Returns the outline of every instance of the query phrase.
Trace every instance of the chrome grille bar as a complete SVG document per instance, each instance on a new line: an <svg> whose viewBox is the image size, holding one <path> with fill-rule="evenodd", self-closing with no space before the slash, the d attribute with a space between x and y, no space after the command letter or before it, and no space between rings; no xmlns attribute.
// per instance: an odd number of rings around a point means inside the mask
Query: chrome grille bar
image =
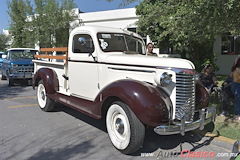
<svg viewBox="0 0 240 160"><path fill-rule="evenodd" d="M186 120L187 121L193 121L194 112L195 108L195 89L194 74L181 72L176 74L176 103L175 118L180 121L185 114Z"/></svg>

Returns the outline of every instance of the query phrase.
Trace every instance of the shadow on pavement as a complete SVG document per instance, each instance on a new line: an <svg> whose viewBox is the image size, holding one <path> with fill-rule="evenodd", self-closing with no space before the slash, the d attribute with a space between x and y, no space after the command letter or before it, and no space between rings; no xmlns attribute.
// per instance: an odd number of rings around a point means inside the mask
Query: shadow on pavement
<svg viewBox="0 0 240 160"><path fill-rule="evenodd" d="M191 132L187 132L185 136L181 136L180 134L175 135L163 136L158 135L150 128L146 129L145 140L143 146L139 151L135 153L130 155L131 156L141 156L141 153L152 153L158 150L158 149L167 151L170 150L174 150L175 154L180 155L183 150L186 150L183 145L184 144L188 143L191 147L190 151L194 151L203 147L204 146L210 145L211 141L216 137L208 137L203 140L204 134L214 129L214 125L215 124L211 123L209 124L208 124L205 130L201 131L201 133L196 131ZM107 130L105 124L105 120L101 119L99 120L92 118L88 116L63 105L59 104L56 111L54 112L64 112L86 123L107 133Z"/></svg>
<svg viewBox="0 0 240 160"><path fill-rule="evenodd" d="M7 84L0 84L0 99L11 98L13 98L17 96L21 93L25 91L28 87L29 89L29 85L23 83L21 84L17 84L14 86L9 87Z"/></svg>

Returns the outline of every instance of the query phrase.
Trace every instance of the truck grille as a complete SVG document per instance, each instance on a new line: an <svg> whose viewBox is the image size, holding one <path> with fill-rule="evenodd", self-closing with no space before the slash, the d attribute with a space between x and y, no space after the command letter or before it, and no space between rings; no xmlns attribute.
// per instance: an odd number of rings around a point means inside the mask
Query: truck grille
<svg viewBox="0 0 240 160"><path fill-rule="evenodd" d="M194 112L195 108L195 89L194 74L184 73L177 73L176 76L176 105L175 118L180 121L185 114L186 121L193 121Z"/></svg>
<svg viewBox="0 0 240 160"><path fill-rule="evenodd" d="M23 65L17 65L19 66L15 68L14 66L15 71L16 69L18 73L33 73L34 71L34 66L32 65L25 64Z"/></svg>
<svg viewBox="0 0 240 160"><path fill-rule="evenodd" d="M33 67L29 68L20 68L19 67L18 72L23 73L27 73L25 72L31 73L35 70L34 69Z"/></svg>

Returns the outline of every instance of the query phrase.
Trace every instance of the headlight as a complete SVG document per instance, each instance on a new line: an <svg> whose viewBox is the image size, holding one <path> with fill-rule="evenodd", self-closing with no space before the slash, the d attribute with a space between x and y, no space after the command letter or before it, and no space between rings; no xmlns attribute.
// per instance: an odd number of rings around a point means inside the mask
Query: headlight
<svg viewBox="0 0 240 160"><path fill-rule="evenodd" d="M162 74L160 78L160 85L164 87L169 85L172 81L172 74L167 74L169 73L166 72L162 73Z"/></svg>
<svg viewBox="0 0 240 160"><path fill-rule="evenodd" d="M16 64L11 63L11 66L14 67L18 67L18 65Z"/></svg>

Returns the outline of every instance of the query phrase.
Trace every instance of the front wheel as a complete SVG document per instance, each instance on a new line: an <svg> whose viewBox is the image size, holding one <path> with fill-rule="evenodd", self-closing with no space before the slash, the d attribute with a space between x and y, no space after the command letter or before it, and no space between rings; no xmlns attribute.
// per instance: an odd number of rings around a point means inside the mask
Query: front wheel
<svg viewBox="0 0 240 160"><path fill-rule="evenodd" d="M8 86L14 86L14 79L10 78L8 80Z"/></svg>
<svg viewBox="0 0 240 160"><path fill-rule="evenodd" d="M7 80L7 77L2 74L1 80Z"/></svg>
<svg viewBox="0 0 240 160"><path fill-rule="evenodd" d="M134 152L138 150L142 145L144 141L145 133L145 128L144 126L136 116L129 108L125 103L118 101L116 101L111 105L107 112L106 119L106 124L108 133L111 141L115 148L116 148L121 152L125 154L129 154Z"/></svg>
<svg viewBox="0 0 240 160"><path fill-rule="evenodd" d="M47 97L46 93L46 89L44 85L42 80L38 83L37 94L37 98L39 106L42 110L48 112L48 111L52 111L53 110L55 105L54 102L54 101Z"/></svg>

